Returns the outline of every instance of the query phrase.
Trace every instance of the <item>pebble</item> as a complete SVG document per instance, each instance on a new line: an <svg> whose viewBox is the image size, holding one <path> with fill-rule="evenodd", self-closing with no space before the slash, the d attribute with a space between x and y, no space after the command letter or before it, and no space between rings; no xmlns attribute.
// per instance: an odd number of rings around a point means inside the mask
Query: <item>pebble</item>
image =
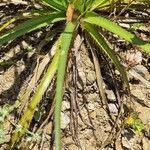
<svg viewBox="0 0 150 150"><path fill-rule="evenodd" d="M94 82L96 79L95 71L90 71L89 73L88 71L87 78L87 83L90 84L94 83Z"/></svg>
<svg viewBox="0 0 150 150"><path fill-rule="evenodd" d="M70 103L68 101L64 101L62 102L62 106L61 110L64 111L70 109Z"/></svg>
<svg viewBox="0 0 150 150"><path fill-rule="evenodd" d="M85 72L81 71L79 71L79 76L81 79L83 83L83 85L86 85L86 76Z"/></svg>
<svg viewBox="0 0 150 150"><path fill-rule="evenodd" d="M29 4L25 1L21 0L11 0L11 3L16 4L14 5L21 4L25 5ZM7 0L4 0L4 3L6 1L7 3Z"/></svg>
<svg viewBox="0 0 150 150"><path fill-rule="evenodd" d="M115 104L111 103L109 104L108 105L109 109L111 113L117 114L118 113L118 109Z"/></svg>
<svg viewBox="0 0 150 150"><path fill-rule="evenodd" d="M107 98L111 101L116 101L116 97L113 91L111 90L106 90Z"/></svg>
<svg viewBox="0 0 150 150"><path fill-rule="evenodd" d="M128 148L126 149L131 149L132 146L133 148L134 143L134 141L133 143L131 139L131 141L127 141L129 140L125 137L122 138L122 143L123 147Z"/></svg>
<svg viewBox="0 0 150 150"><path fill-rule="evenodd" d="M95 93L91 93L87 94L86 98L87 96L87 101L89 102L93 102L100 101L99 94Z"/></svg>
<svg viewBox="0 0 150 150"><path fill-rule="evenodd" d="M65 129L68 125L70 123L70 119L65 113L61 112L61 129Z"/></svg>
<svg viewBox="0 0 150 150"><path fill-rule="evenodd" d="M27 49L29 46L29 44L25 41L20 42L22 43L22 47L25 49Z"/></svg>
<svg viewBox="0 0 150 150"><path fill-rule="evenodd" d="M133 69L143 77L147 78L149 80L150 79L150 75L147 69L147 68L142 65L136 65Z"/></svg>
<svg viewBox="0 0 150 150"><path fill-rule="evenodd" d="M144 137L142 140L143 150L149 150L150 148L150 140L148 140L148 139Z"/></svg>
<svg viewBox="0 0 150 150"><path fill-rule="evenodd" d="M93 110L94 110L95 106L94 103L88 103L87 106L90 111Z"/></svg>

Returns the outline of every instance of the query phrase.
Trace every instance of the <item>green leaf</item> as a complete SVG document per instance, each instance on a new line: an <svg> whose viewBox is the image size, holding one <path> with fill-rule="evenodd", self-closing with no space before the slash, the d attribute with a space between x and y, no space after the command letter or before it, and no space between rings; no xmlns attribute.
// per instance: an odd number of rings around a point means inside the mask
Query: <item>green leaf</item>
<svg viewBox="0 0 150 150"><path fill-rule="evenodd" d="M145 129L145 126L141 119L136 119L134 125L133 126L133 130L134 128L135 133L140 134L142 131L143 130Z"/></svg>
<svg viewBox="0 0 150 150"><path fill-rule="evenodd" d="M30 9L30 12L24 12L20 14L18 14L15 16L13 16L15 17L11 19L5 23L0 27L0 32L6 28L11 24L15 22L20 19L30 18L42 15L48 15L52 13L52 11L46 10L33 10L31 11Z"/></svg>
<svg viewBox="0 0 150 150"><path fill-rule="evenodd" d="M12 30L1 36L0 37L0 45L1 45L9 41L14 40L14 39L27 33L40 28L46 26L47 26L54 23L58 21L64 20L65 19L63 14L61 13L53 13L49 15L38 16L40 17L33 18L23 23Z"/></svg>
<svg viewBox="0 0 150 150"><path fill-rule="evenodd" d="M73 3L75 7L75 9L80 10L78 11L83 12L85 8L85 0L75 0Z"/></svg>
<svg viewBox="0 0 150 150"><path fill-rule="evenodd" d="M126 83L128 90L129 93L130 91L128 80L125 69L118 59L118 58L115 52L110 48L101 34L96 30L94 26L88 23L84 23L84 26L87 31L96 42L99 46L109 57L115 65L122 76L123 80Z"/></svg>
<svg viewBox="0 0 150 150"><path fill-rule="evenodd" d="M67 63L68 51L70 47L72 39L74 28L75 30L75 24L71 22L67 23L67 24L62 36L62 42L61 40L62 45L61 49L61 53L59 61L57 77L56 87L55 102L55 134L55 142L56 146L55 149L57 150L61 150L61 131L60 127L61 121L60 122L61 114L61 107L63 95L63 90L65 75L66 65Z"/></svg>
<svg viewBox="0 0 150 150"><path fill-rule="evenodd" d="M93 10L101 6L102 6L106 5L110 3L110 1L106 0L95 0L93 3L91 11L92 10Z"/></svg>
<svg viewBox="0 0 150 150"><path fill-rule="evenodd" d="M57 0L42 0L43 2L52 8L58 11L65 11L66 10L66 6L65 8L64 5L61 4L63 3ZM63 0L63 1L64 1L65 0Z"/></svg>
<svg viewBox="0 0 150 150"><path fill-rule="evenodd" d="M32 98L31 101L28 106L26 110L18 123L18 125L22 127L21 131L15 132L14 133L11 138L11 147L13 147L21 138L25 133L27 129L29 126L31 120L32 120L34 112L35 112L37 106L40 102L42 98L43 95L47 89L53 78L57 70L58 66L59 59L60 53L60 37L56 42L56 53L54 57L45 74L37 88L35 93Z"/></svg>
<svg viewBox="0 0 150 150"><path fill-rule="evenodd" d="M87 7L86 11L89 7L90 9L93 3L93 0L87 0L86 3L86 9Z"/></svg>
<svg viewBox="0 0 150 150"><path fill-rule="evenodd" d="M132 33L129 32L113 22L97 14L92 12L88 12L85 17L84 20L86 22L97 25L98 26L100 26L113 33L119 36L129 42L133 44L134 44L140 48L141 48L147 52L150 52L150 43L147 42L142 40Z"/></svg>
<svg viewBox="0 0 150 150"><path fill-rule="evenodd" d="M15 18L13 18L7 22L0 27L0 32L6 28L11 24L15 22L17 19Z"/></svg>
<svg viewBox="0 0 150 150"><path fill-rule="evenodd" d="M69 5L68 0L61 0L61 2L65 7L66 9L68 5Z"/></svg>

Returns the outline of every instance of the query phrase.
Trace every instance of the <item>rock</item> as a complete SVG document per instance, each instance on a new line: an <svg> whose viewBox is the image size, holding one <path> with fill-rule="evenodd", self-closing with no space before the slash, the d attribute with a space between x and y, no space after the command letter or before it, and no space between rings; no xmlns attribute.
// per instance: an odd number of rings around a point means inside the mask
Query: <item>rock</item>
<svg viewBox="0 0 150 150"><path fill-rule="evenodd" d="M106 90L107 98L111 101L116 101L116 97L113 91L111 90Z"/></svg>
<svg viewBox="0 0 150 150"><path fill-rule="evenodd" d="M146 108L139 106L137 109L138 112L140 112L139 115L140 120L141 119L144 124L147 124L150 120L150 109L148 108Z"/></svg>
<svg viewBox="0 0 150 150"><path fill-rule="evenodd" d="M90 113L90 117L93 119L96 119L96 115L97 117L96 111L94 111Z"/></svg>
<svg viewBox="0 0 150 150"><path fill-rule="evenodd" d="M109 109L111 113L117 114L118 113L118 109L115 104L111 103L109 104L108 105Z"/></svg>
<svg viewBox="0 0 150 150"><path fill-rule="evenodd" d="M124 147L130 150L134 150L132 149L130 148L133 148L136 142L137 141L133 138L129 140L125 137L122 138L122 143L123 147Z"/></svg>
<svg viewBox="0 0 150 150"><path fill-rule="evenodd" d="M64 111L70 109L70 103L68 101L64 101L62 102L62 106L61 110Z"/></svg>
<svg viewBox="0 0 150 150"><path fill-rule="evenodd" d="M26 41L22 41L21 43L23 48L26 49L30 46L29 45Z"/></svg>
<svg viewBox="0 0 150 150"><path fill-rule="evenodd" d="M68 125L70 123L70 119L65 113L61 112L61 129L65 129Z"/></svg>
<svg viewBox="0 0 150 150"><path fill-rule="evenodd" d="M132 133L132 131L125 130L123 135L122 136L122 143L123 149L136 150L140 150L141 148L141 143L140 145L142 136L140 134L136 134Z"/></svg>
<svg viewBox="0 0 150 150"><path fill-rule="evenodd" d="M119 23L119 25L125 28L130 28L130 25L126 23Z"/></svg>
<svg viewBox="0 0 150 150"><path fill-rule="evenodd" d="M67 146L67 150L79 150L79 147L74 144L70 144L72 145ZM66 149L66 147L63 148Z"/></svg>
<svg viewBox="0 0 150 150"><path fill-rule="evenodd" d="M16 4L14 5L21 4L27 5L28 4L26 1L20 0L11 0L11 3ZM4 0L4 2L9 2L6 0Z"/></svg>
<svg viewBox="0 0 150 150"><path fill-rule="evenodd" d="M120 138L119 140L117 139L115 143L115 149L118 150L123 150Z"/></svg>
<svg viewBox="0 0 150 150"><path fill-rule="evenodd" d="M142 140L143 150L149 150L150 148L150 140L148 140L148 139L144 137Z"/></svg>
<svg viewBox="0 0 150 150"><path fill-rule="evenodd" d="M140 51L134 50L129 51L125 52L123 58L124 56L123 60L124 58L128 66L134 66L140 64L142 61L142 53Z"/></svg>
<svg viewBox="0 0 150 150"><path fill-rule="evenodd" d="M89 110L89 111L93 111L95 108L95 107L94 103L89 103L88 102L87 107Z"/></svg>
<svg viewBox="0 0 150 150"><path fill-rule="evenodd" d="M79 71L79 77L80 77L83 84L84 85L86 85L86 75L84 71Z"/></svg>
<svg viewBox="0 0 150 150"><path fill-rule="evenodd" d="M96 76L94 71L89 71L87 75L87 82L88 84L92 84L96 79Z"/></svg>
<svg viewBox="0 0 150 150"><path fill-rule="evenodd" d="M92 102L100 101L99 94L95 93L90 93L88 94L87 95L87 101L89 102L93 101Z"/></svg>
<svg viewBox="0 0 150 150"><path fill-rule="evenodd" d="M15 57L15 55L21 51L20 45L18 45L10 49L9 53L8 51L4 59L7 60L8 60L13 57Z"/></svg>
<svg viewBox="0 0 150 150"><path fill-rule="evenodd" d="M150 73L149 73L147 68L142 65L136 65L133 69L143 77L145 77L148 81L150 78Z"/></svg>
<svg viewBox="0 0 150 150"><path fill-rule="evenodd" d="M117 70L115 70L116 75L120 75L120 72Z"/></svg>
<svg viewBox="0 0 150 150"><path fill-rule="evenodd" d="M46 134L52 135L51 134L53 129L53 125L52 122L49 122L46 126Z"/></svg>
<svg viewBox="0 0 150 150"><path fill-rule="evenodd" d="M40 31L36 33L36 37L39 38L40 38L43 33L44 32Z"/></svg>

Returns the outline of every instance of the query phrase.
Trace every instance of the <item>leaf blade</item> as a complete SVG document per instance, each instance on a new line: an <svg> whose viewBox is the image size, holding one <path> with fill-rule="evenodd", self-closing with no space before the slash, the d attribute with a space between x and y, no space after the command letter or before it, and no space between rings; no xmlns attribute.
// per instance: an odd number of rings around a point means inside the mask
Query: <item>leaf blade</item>
<svg viewBox="0 0 150 150"><path fill-rule="evenodd" d="M125 82L127 86L128 91L130 94L130 89L128 80L126 72L124 67L120 62L118 59L118 57L117 57L115 52L110 48L104 39L101 34L98 33L96 29L94 29L94 28L91 24L87 23L84 23L84 26L87 31L96 42L101 48L109 57L115 65L120 73L121 73L123 81L125 81Z"/></svg>
<svg viewBox="0 0 150 150"><path fill-rule="evenodd" d="M64 5L61 5L63 4L58 1L50 0L41 0L48 5L50 7L58 11L65 11L66 7L65 9Z"/></svg>
<svg viewBox="0 0 150 150"><path fill-rule="evenodd" d="M128 31L119 26L113 22L103 17L98 15L98 14L92 12L88 12L84 19L82 19L86 22L97 25L98 26L102 26L100 27L104 28L109 31L119 36L129 42L139 47L140 48L141 48L146 52L150 52L150 43L147 42L142 40L132 33L131 33Z"/></svg>
<svg viewBox="0 0 150 150"><path fill-rule="evenodd" d="M55 102L55 111L54 115L55 127L55 142L56 146L55 149L57 150L61 150L61 132L60 128L61 120L60 122L61 112L61 106L63 94L63 88L65 76L65 72L67 61L68 51L71 44L73 33L73 32L75 28L75 24L71 22L68 22L62 36L62 42L61 55L59 61L57 77L56 87Z"/></svg>
<svg viewBox="0 0 150 150"><path fill-rule="evenodd" d="M25 133L27 128L29 127L30 122L32 119L33 115L35 111L35 109L40 102L42 98L42 97L52 80L57 70L58 66L59 59L60 55L60 48L59 50L60 44L60 37L56 42L56 53L45 74L37 88L35 93L31 99L31 101L28 106L26 110L20 120L18 124L21 125L22 129L21 131L17 132L16 132L12 135L11 142L11 147L13 147L14 146L16 142L18 142Z"/></svg>
<svg viewBox="0 0 150 150"><path fill-rule="evenodd" d="M35 30L48 25L55 22L60 21L65 19L62 13L54 13L50 15L48 15L40 16L34 19L31 19L23 23L19 26L18 26L14 29L8 32L0 37L0 45L1 45L9 41L13 40L18 37Z"/></svg>

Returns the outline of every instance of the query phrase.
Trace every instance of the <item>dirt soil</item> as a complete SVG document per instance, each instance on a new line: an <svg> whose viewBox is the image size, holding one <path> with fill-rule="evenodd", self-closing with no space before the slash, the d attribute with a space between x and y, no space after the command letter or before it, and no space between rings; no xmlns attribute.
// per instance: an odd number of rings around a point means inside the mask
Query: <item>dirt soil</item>
<svg viewBox="0 0 150 150"><path fill-rule="evenodd" d="M124 46L128 49L129 45L124 44L121 48L118 40L118 44L115 49L116 51L120 51L121 57L125 59L130 64L135 63L128 72L129 82L130 80L131 95L131 99L124 93L122 88L117 91L122 92L120 100L118 97L116 90L116 85L113 84L113 75L110 70L109 64L107 59L99 54L103 79L103 87L105 90L105 94L107 99L108 109L103 106L101 97L97 83L94 62L93 64L92 55L88 47L84 44L81 45L81 48L75 51L75 43L72 49L73 56L69 61L67 70L66 85L66 89L64 95L64 100L62 106L62 122L61 126L62 132L62 150L115 150L150 150L150 73L149 75L150 68L149 55L141 52L137 54L137 50L135 50L131 53L122 51L122 47ZM0 48L0 62L8 61L9 63L4 65L0 65L0 105L2 106L7 103L12 104L24 93L34 73L35 74L35 70L37 63L37 59L34 57L32 52L27 53L27 49L35 50L37 44L44 35L44 29L30 34L18 39L14 42ZM11 4L7 1L0 1L0 16L1 20L0 25L9 20L15 9L15 11L28 8L26 7L27 1L18 0L20 1L13 0ZM32 149L39 150L45 150L52 149L53 137L53 117L50 117L46 123L42 128L42 138L38 144ZM139 118L145 126L143 130L139 133L135 133L133 127L124 122L126 114L129 110L125 107L122 111L116 123L117 116L120 114L120 107L121 103L127 108L131 104L132 111L137 113ZM40 111L44 106L44 111L45 115L49 115L50 111L47 105L51 106L51 102L54 92L51 93L51 87L50 87L43 98L45 104L41 104ZM9 121L5 123L6 136L8 142L10 138L10 133L12 130L12 125ZM42 124L35 119L32 123L34 130ZM8 118L13 122L18 116L15 111ZM113 69L113 71L117 78L116 82L121 83L117 70ZM0 150L6 149L7 143L5 143L1 145ZM137 55L142 58L137 62L133 61ZM150 36L150 29L146 28ZM121 85L117 85L117 87L122 87ZM81 40L79 36L77 40ZM30 145L29 149L34 145ZM112 65L110 64L112 70Z"/></svg>

